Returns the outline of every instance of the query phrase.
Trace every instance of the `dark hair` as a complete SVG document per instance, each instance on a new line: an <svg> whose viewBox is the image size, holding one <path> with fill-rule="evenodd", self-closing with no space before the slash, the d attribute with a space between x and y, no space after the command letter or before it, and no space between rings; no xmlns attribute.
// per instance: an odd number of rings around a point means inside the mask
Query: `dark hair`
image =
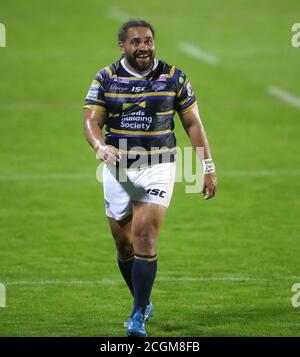
<svg viewBox="0 0 300 357"><path fill-rule="evenodd" d="M155 33L155 32L153 28L147 21L138 19L130 19L126 22L121 25L118 35L118 40L121 42L125 42L127 38L127 32L129 28L136 27L145 27L150 29L154 39Z"/></svg>

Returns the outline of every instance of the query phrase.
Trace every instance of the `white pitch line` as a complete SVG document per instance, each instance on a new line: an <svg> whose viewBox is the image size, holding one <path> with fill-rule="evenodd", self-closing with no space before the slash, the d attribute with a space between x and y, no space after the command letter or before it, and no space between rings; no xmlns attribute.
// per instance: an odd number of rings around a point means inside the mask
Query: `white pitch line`
<svg viewBox="0 0 300 357"><path fill-rule="evenodd" d="M271 95L279 99L284 102L297 107L300 108L300 98L291 93L288 92L278 87L274 86L270 86L267 88L267 92Z"/></svg>
<svg viewBox="0 0 300 357"><path fill-rule="evenodd" d="M239 276L228 276L220 277L216 276L208 277L175 277L161 276L156 279L157 282L194 282L217 281L239 282L246 281L272 281L285 280L300 281L300 277L296 276L282 277L261 277ZM93 286L100 285L114 285L122 282L121 278L119 279L106 279L87 281L89 280L51 280L29 281L13 281L4 283L7 286L44 286L51 285L49 286L62 285L71 285L82 286L89 285Z"/></svg>
<svg viewBox="0 0 300 357"><path fill-rule="evenodd" d="M28 175L24 174L16 175L0 175L0 182L3 181L7 182L14 181L48 181L87 180L97 180L96 174L94 175L90 174L70 173L53 173L55 174L35 175ZM218 176L233 177L271 177L300 176L300 170L292 170L287 168L286 170L265 170L249 171L245 170L237 171L218 171Z"/></svg>
<svg viewBox="0 0 300 357"><path fill-rule="evenodd" d="M113 285L119 282L115 279L103 279L101 280L96 280L92 281L84 280L51 280L31 281L14 281L6 283L5 285L29 286L50 285Z"/></svg>
<svg viewBox="0 0 300 357"><path fill-rule="evenodd" d="M133 17L129 15L129 14L119 9L115 8L109 8L107 12L107 16L117 21L122 22L126 21L127 20Z"/></svg>
<svg viewBox="0 0 300 357"><path fill-rule="evenodd" d="M246 171L225 171L217 172L218 176L237 177L282 177L289 176L287 177L294 176L300 176L300 170L293 170L288 169L284 170L276 170Z"/></svg>
<svg viewBox="0 0 300 357"><path fill-rule="evenodd" d="M58 173L56 174L34 175L21 175L23 174L17 175L0 175L0 181L55 181L74 180L80 180L95 179L96 181L96 175L82 174L62 173Z"/></svg>
<svg viewBox="0 0 300 357"><path fill-rule="evenodd" d="M215 65L219 63L219 59L214 55L209 53L198 47L190 43L186 42L183 42L179 43L179 49L188 55L199 60L212 65Z"/></svg>

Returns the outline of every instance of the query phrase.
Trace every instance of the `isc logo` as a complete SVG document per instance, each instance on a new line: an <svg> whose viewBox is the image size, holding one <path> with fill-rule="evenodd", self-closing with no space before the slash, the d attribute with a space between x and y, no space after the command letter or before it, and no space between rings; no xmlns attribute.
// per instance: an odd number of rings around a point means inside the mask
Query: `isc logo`
<svg viewBox="0 0 300 357"><path fill-rule="evenodd" d="M164 196L166 192L167 191L163 191L158 189L148 189L146 192L149 194L163 198L166 196Z"/></svg>
<svg viewBox="0 0 300 357"><path fill-rule="evenodd" d="M133 87L132 88L132 92L137 93L144 91L146 87L143 87L135 86Z"/></svg>

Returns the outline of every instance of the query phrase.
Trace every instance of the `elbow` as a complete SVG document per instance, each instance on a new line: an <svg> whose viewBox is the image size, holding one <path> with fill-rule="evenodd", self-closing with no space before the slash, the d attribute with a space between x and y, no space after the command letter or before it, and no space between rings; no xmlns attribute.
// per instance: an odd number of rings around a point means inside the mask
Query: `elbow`
<svg viewBox="0 0 300 357"><path fill-rule="evenodd" d="M191 121L187 123L186 122L185 128L186 132L193 132L194 130L198 130L199 128L199 122L195 120L193 120Z"/></svg>

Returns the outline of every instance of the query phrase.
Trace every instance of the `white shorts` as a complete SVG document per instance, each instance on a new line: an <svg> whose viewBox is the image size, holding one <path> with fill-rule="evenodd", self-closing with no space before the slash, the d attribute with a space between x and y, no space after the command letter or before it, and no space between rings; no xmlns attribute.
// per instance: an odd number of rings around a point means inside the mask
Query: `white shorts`
<svg viewBox="0 0 300 357"><path fill-rule="evenodd" d="M105 164L103 170L103 183L106 215L117 220L121 220L132 213L132 201L137 201L157 204L168 207L172 196L176 171L176 162L171 162L169 163L163 163L139 169L133 170L122 169L118 170L114 167L109 166Z"/></svg>

